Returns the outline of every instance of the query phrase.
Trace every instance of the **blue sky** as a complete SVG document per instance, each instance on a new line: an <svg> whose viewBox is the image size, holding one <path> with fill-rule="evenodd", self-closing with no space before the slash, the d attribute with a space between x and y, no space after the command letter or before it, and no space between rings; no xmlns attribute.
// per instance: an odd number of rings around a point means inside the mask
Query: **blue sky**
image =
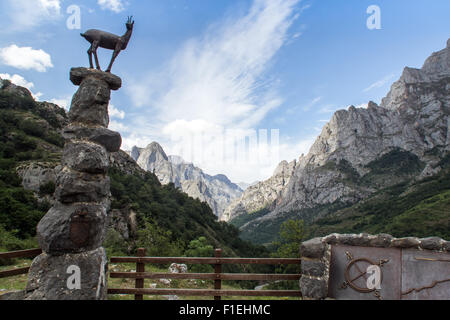
<svg viewBox="0 0 450 320"><path fill-rule="evenodd" d="M235 182L251 182L269 177L280 160L294 160L307 151L333 113L350 105L362 106L371 100L379 103L406 66L420 68L430 53L443 49L450 34L450 0L340 0L82 0L1 0L0 5L0 78L10 78L16 83L27 86L40 101L52 101L68 108L75 88L67 78L71 67L88 66L87 50L90 45L78 34L93 27L121 35L124 31L127 15L133 15L136 21L133 36L127 50L119 55L112 71L123 79L123 89L113 93L110 107L111 129L121 132L124 140L123 149L128 150L134 145L143 147L153 141L160 142L168 154L179 154L211 174L225 173ZM377 5L380 9L381 29L369 30L367 7ZM67 8L80 9L80 29L68 29L67 22L73 12L67 13ZM99 49L100 63L105 70L111 56L111 51Z"/></svg>

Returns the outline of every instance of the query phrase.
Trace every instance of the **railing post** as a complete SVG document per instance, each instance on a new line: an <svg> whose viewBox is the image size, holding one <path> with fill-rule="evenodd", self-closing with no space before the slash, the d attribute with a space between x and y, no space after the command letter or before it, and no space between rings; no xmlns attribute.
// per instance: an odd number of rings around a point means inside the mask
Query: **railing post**
<svg viewBox="0 0 450 320"><path fill-rule="evenodd" d="M144 287L144 278L136 278L135 283L135 288L138 289L143 289ZM145 264L143 263L137 262L136 265L136 272L145 272ZM139 248L137 251L137 256L140 257L145 257L146 253L146 252L145 248ZM135 300L143 300L143 295L141 294L135 294Z"/></svg>
<svg viewBox="0 0 450 320"><path fill-rule="evenodd" d="M214 266L216 277L216 279L214 285L214 289L219 290L221 289L221 285L222 281L221 282L222 265L218 259L217 262ZM221 258L222 249L215 249L215 257L217 258ZM214 300L221 300L221 296L214 296Z"/></svg>

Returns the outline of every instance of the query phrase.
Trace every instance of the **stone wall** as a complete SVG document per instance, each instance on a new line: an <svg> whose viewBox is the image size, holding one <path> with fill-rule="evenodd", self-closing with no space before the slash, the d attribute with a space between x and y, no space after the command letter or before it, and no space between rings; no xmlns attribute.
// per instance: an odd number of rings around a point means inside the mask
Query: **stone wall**
<svg viewBox="0 0 450 320"><path fill-rule="evenodd" d="M363 251L369 259L377 261L374 254L378 249L385 255L394 254L399 256L401 261L403 253L414 252L421 254L427 253L443 255L449 259L439 258L445 269L445 263L450 261L450 242L437 237L432 237L420 239L415 237L395 238L387 234L372 235L364 234L332 234L325 237L315 238L302 243L300 249L300 253L302 261L302 275L300 281L300 288L304 299L312 299L317 300L330 298L331 290L330 286L336 279L331 271L332 263L332 248L346 248L345 253L349 255L348 260L356 259L356 257L352 257L350 251ZM391 267L399 268L394 265L395 261L391 258ZM362 295L362 299L374 297L367 295ZM424 258L423 261L432 261L433 258ZM398 295L391 299L397 298L402 299L402 295ZM385 280L385 284L389 281ZM450 299L450 295L446 299Z"/></svg>

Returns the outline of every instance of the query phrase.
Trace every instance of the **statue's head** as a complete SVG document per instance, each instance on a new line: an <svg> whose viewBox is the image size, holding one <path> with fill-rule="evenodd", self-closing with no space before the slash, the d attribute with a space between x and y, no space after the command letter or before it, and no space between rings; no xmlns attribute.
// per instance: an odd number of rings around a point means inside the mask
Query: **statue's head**
<svg viewBox="0 0 450 320"><path fill-rule="evenodd" d="M130 18L129 16L126 24L127 30L132 30L134 25L133 16L130 16Z"/></svg>

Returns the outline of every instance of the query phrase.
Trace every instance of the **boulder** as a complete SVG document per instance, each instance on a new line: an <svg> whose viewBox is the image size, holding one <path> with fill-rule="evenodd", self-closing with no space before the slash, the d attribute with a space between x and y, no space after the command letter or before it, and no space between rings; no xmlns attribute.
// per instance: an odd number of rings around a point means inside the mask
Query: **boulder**
<svg viewBox="0 0 450 320"><path fill-rule="evenodd" d="M318 237L320 238L314 238L310 240L303 242L300 246L300 254L302 257L315 258L322 258L325 252L326 246L326 245L322 240L322 238Z"/></svg>
<svg viewBox="0 0 450 320"><path fill-rule="evenodd" d="M69 120L73 123L81 123L89 125L97 125L107 127L109 123L108 106L110 98L110 88L106 82L93 77L89 77L84 79L78 90L73 97L69 114Z"/></svg>
<svg viewBox="0 0 450 320"><path fill-rule="evenodd" d="M82 84L83 80L84 80L90 77L106 82L109 86L111 90L119 90L122 84L122 80L117 76L113 74L94 69L79 67L77 68L72 68L70 71L70 79L73 84L78 86Z"/></svg>
<svg viewBox="0 0 450 320"><path fill-rule="evenodd" d="M188 269L186 264L182 264L172 263L169 268L168 271L171 273L187 273Z"/></svg>
<svg viewBox="0 0 450 320"><path fill-rule="evenodd" d="M28 283L26 287L27 294L25 300L107 300L107 294L106 276L107 270L107 259L104 247L94 250L76 254L67 254L59 256L54 256L44 253L34 259L28 277ZM75 268L79 270L80 280L80 288L74 288L70 285L74 276L77 276Z"/></svg>
<svg viewBox="0 0 450 320"><path fill-rule="evenodd" d="M86 142L80 142L71 142L67 143L64 149L62 160L62 165L77 171L95 174L106 173L109 166L109 156L106 150L103 146L94 143Z"/></svg>
<svg viewBox="0 0 450 320"><path fill-rule="evenodd" d="M66 139L71 139L86 140L97 143L105 147L108 152L115 152L119 151L122 143L122 139L119 133L110 130L102 127L93 127L77 126L71 125L65 128L64 127L63 136Z"/></svg>
<svg viewBox="0 0 450 320"><path fill-rule="evenodd" d="M59 201L63 203L88 202L97 202L102 201L110 195L110 178L103 174L92 174L74 171L67 168L64 168L57 177L57 187L55 193L55 198Z"/></svg>
<svg viewBox="0 0 450 320"><path fill-rule="evenodd" d="M78 253L93 250L99 248L102 244L105 237L107 217L107 209L110 204L106 201L105 203L81 203L66 205L58 203L54 205L39 223L37 227L37 238L40 246L44 252L54 255L60 255L66 253Z"/></svg>

